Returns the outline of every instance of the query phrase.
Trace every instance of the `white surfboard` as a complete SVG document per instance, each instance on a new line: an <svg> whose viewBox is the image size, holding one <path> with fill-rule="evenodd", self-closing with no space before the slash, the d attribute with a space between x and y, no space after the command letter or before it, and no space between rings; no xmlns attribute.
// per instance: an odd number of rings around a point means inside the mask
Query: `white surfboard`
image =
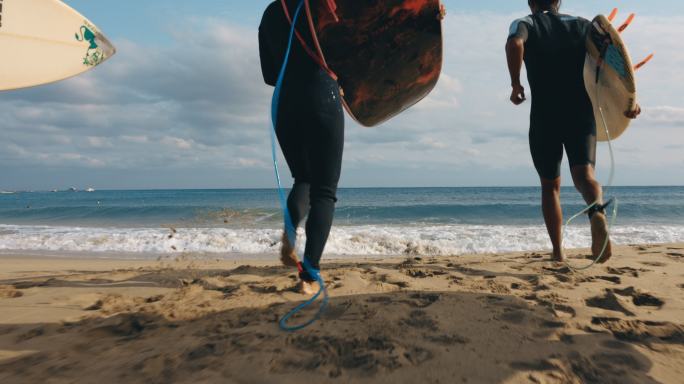
<svg viewBox="0 0 684 384"><path fill-rule="evenodd" d="M587 39L587 54L585 62L584 73L585 86L593 104L597 123L597 141L605 141L617 139L625 132L632 121L624 114L635 109L637 102L637 92L635 76L635 72L630 55L618 31L607 17L600 15L592 21L592 29ZM624 30L629 24L633 18L633 16L619 29Z"/></svg>
<svg viewBox="0 0 684 384"><path fill-rule="evenodd" d="M0 0L0 91L30 87L58 81L80 74L93 68L111 57L115 52L113 45L106 39L95 25L77 12L59 0Z"/></svg>

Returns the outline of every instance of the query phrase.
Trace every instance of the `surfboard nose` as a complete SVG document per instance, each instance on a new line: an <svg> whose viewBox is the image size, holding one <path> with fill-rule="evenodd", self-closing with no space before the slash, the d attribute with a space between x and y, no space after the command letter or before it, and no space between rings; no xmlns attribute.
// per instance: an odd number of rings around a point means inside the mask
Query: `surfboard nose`
<svg viewBox="0 0 684 384"><path fill-rule="evenodd" d="M103 61L108 59L116 53L116 48L102 33L98 32L96 34L96 41L98 45L102 50L103 54Z"/></svg>

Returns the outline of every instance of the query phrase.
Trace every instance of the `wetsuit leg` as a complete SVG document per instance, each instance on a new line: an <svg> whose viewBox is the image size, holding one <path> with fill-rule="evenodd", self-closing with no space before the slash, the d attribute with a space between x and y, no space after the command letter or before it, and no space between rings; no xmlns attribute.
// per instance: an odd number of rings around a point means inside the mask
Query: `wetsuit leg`
<svg viewBox="0 0 684 384"><path fill-rule="evenodd" d="M288 205L293 221L297 223L308 213L306 228L307 239L304 256L313 268L319 269L319 263L326 244L333 221L338 183L340 177L344 142L344 115L337 83L324 72L319 72L292 85L287 80L282 94L277 131L280 144L295 181L295 185L289 196ZM305 280L314 280L306 272L299 276Z"/></svg>
<svg viewBox="0 0 684 384"><path fill-rule="evenodd" d="M297 180L295 177L295 183L288 197L288 210L289 210L293 226L297 228L301 222L308 214L310 206L310 183L307 181Z"/></svg>
<svg viewBox="0 0 684 384"><path fill-rule="evenodd" d="M572 131L568 131L564 140L565 150L567 154L571 168L576 166L587 165L595 166L596 162L596 150L597 140L595 132L595 123L594 125L585 129ZM584 127L574 127L575 129Z"/></svg>
<svg viewBox="0 0 684 384"><path fill-rule="evenodd" d="M307 260L314 268L319 269L319 263L325 247L333 221L335 208L337 187L340 178L344 143L344 113L342 107L337 83L322 71L317 74L310 93L310 119L307 124L307 153L309 158L310 180L310 210L306 225L307 241L305 251L305 256ZM302 279L312 279L307 274L303 274Z"/></svg>
<svg viewBox="0 0 684 384"><path fill-rule="evenodd" d="M560 177L560 171L563 154L563 143L561 135L559 133L560 127L551 126L547 123L532 121L529 136L530 149L535 167L540 177L547 180L554 180Z"/></svg>
<svg viewBox="0 0 684 384"><path fill-rule="evenodd" d="M309 204L309 184L310 176L309 161L305 143L301 138L305 133L302 124L296 98L288 95L288 97L282 97L281 100L276 131L279 143L295 183L288 197L287 202L292 221L292 225L297 228L304 217L308 214Z"/></svg>

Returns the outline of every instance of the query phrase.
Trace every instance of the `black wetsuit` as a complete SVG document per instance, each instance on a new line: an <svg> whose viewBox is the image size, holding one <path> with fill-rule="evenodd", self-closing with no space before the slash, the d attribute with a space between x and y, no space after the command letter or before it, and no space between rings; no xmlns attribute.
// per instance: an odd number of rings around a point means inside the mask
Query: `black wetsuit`
<svg viewBox="0 0 684 384"><path fill-rule="evenodd" d="M307 240L305 250L305 257L314 268L319 269L319 263L332 225L335 207L337 187L340 176L344 142L344 116L338 84L309 57L295 38L281 92L276 129L279 142L295 182L288 199L288 206L295 228L308 213L306 225ZM283 61L288 42L290 26L279 1L270 4L264 13L259 30L259 39L261 63L264 80L268 85L275 86ZM311 42L311 36L302 13L296 27L306 41ZM301 277L307 280L314 280L305 272ZM294 16L294 9L290 9L290 15Z"/></svg>
<svg viewBox="0 0 684 384"><path fill-rule="evenodd" d="M564 146L567 153L571 167L581 165L595 165L596 145L596 123L591 102L584 85L583 70L586 53L586 38L592 24L585 19L553 12L540 12L513 22L508 38L517 37L525 41L525 60L532 97L531 120L529 139L533 160L540 177L551 180L559 178Z"/></svg>

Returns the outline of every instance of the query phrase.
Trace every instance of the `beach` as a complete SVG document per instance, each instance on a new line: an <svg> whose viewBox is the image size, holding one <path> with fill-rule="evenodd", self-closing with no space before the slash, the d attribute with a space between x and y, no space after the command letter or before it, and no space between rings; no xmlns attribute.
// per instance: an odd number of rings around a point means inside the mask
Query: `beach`
<svg viewBox="0 0 684 384"><path fill-rule="evenodd" d="M277 320L306 298L295 291L296 273L269 260L244 257L230 260L189 255L155 259L119 260L114 257L104 258L30 256L20 253L0 257L0 383L68 383L72 382L129 383L255 383L346 382L391 383L678 383L684 373L684 243L660 245L629 245L617 247L613 261L584 271L574 271L563 264L551 263L545 253L527 252L428 257L324 259L323 273L332 299L321 319L302 331L291 333L280 330ZM585 263L586 250L577 250L572 263ZM306 320L313 312L305 310L294 322Z"/></svg>

